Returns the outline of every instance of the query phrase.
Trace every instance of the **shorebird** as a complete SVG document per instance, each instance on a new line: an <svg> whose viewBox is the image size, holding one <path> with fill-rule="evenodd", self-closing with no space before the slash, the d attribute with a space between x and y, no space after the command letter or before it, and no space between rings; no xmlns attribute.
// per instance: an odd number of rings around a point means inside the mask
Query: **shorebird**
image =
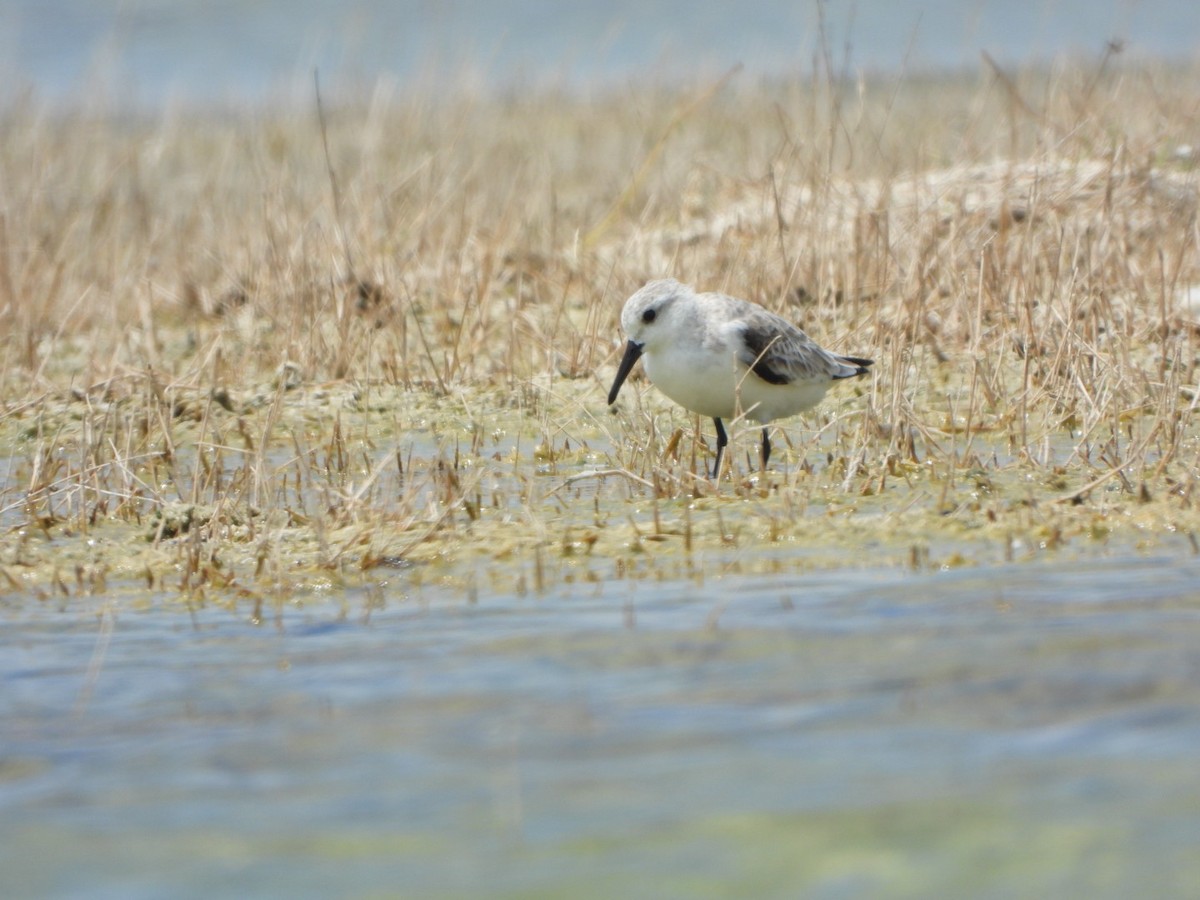
<svg viewBox="0 0 1200 900"><path fill-rule="evenodd" d="M874 360L835 354L817 345L801 329L754 303L713 292L699 293L672 278L649 282L625 301L620 324L628 341L608 397L609 405L615 404L620 388L640 357L651 382L669 398L689 410L713 419L718 437L713 477L718 477L723 454L728 441L722 420L740 413L762 424L762 465L765 470L771 451L767 425L773 420L797 414L818 404L834 381L865 375Z"/></svg>

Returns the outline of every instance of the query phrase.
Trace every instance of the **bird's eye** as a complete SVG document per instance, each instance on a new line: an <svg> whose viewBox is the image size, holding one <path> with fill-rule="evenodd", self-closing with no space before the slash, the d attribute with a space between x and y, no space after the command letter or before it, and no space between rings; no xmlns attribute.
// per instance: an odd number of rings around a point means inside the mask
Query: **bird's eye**
<svg viewBox="0 0 1200 900"><path fill-rule="evenodd" d="M642 321L645 323L650 323L654 321L656 317L656 310L652 308L645 310L642 315Z"/></svg>

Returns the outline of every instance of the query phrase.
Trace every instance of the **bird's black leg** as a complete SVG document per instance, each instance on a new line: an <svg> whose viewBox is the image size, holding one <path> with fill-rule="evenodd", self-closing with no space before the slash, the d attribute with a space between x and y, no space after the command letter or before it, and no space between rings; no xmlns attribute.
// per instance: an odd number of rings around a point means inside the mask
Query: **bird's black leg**
<svg viewBox="0 0 1200 900"><path fill-rule="evenodd" d="M713 472L713 479L718 477L724 449L728 443L728 438L720 418L713 419L715 425L717 437L717 445L716 459Z"/></svg>
<svg viewBox="0 0 1200 900"><path fill-rule="evenodd" d="M762 466L765 473L771 451L771 447L768 435L768 429L765 425L762 430Z"/></svg>

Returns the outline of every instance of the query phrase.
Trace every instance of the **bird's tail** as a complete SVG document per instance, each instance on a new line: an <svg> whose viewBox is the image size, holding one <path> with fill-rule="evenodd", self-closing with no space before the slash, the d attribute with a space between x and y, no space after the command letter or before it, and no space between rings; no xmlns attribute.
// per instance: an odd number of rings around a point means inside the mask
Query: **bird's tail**
<svg viewBox="0 0 1200 900"><path fill-rule="evenodd" d="M853 370L833 377L838 378L844 378L860 376L867 374L868 368L872 365L874 361L870 359L861 358L846 356L838 357L838 361L850 367Z"/></svg>

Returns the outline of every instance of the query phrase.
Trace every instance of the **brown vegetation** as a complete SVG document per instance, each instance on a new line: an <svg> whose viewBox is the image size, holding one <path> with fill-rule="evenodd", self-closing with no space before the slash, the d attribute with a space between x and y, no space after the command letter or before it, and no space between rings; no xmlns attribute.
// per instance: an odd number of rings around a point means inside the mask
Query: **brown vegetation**
<svg viewBox="0 0 1200 900"><path fill-rule="evenodd" d="M1197 218L1200 72L1100 65L901 82L750 84L744 75L690 91L637 88L596 98L374 95L359 108L325 109L328 158L316 110L139 121L17 105L2 112L0 175L0 590L64 596L132 584L196 597L290 600L325 585L394 584L467 596L613 577L666 577L846 564L954 565L1072 547L1084 554L1157 542L1188 550L1198 519L1191 500L1200 465L1195 413L1200 291ZM620 303L647 278L670 276L759 301L802 325L826 347L876 358L872 378L831 398L813 417L784 424L771 472L759 477L749 434L733 429L731 478L711 485L704 431L650 389L628 391L615 418L603 403L619 347Z"/></svg>

